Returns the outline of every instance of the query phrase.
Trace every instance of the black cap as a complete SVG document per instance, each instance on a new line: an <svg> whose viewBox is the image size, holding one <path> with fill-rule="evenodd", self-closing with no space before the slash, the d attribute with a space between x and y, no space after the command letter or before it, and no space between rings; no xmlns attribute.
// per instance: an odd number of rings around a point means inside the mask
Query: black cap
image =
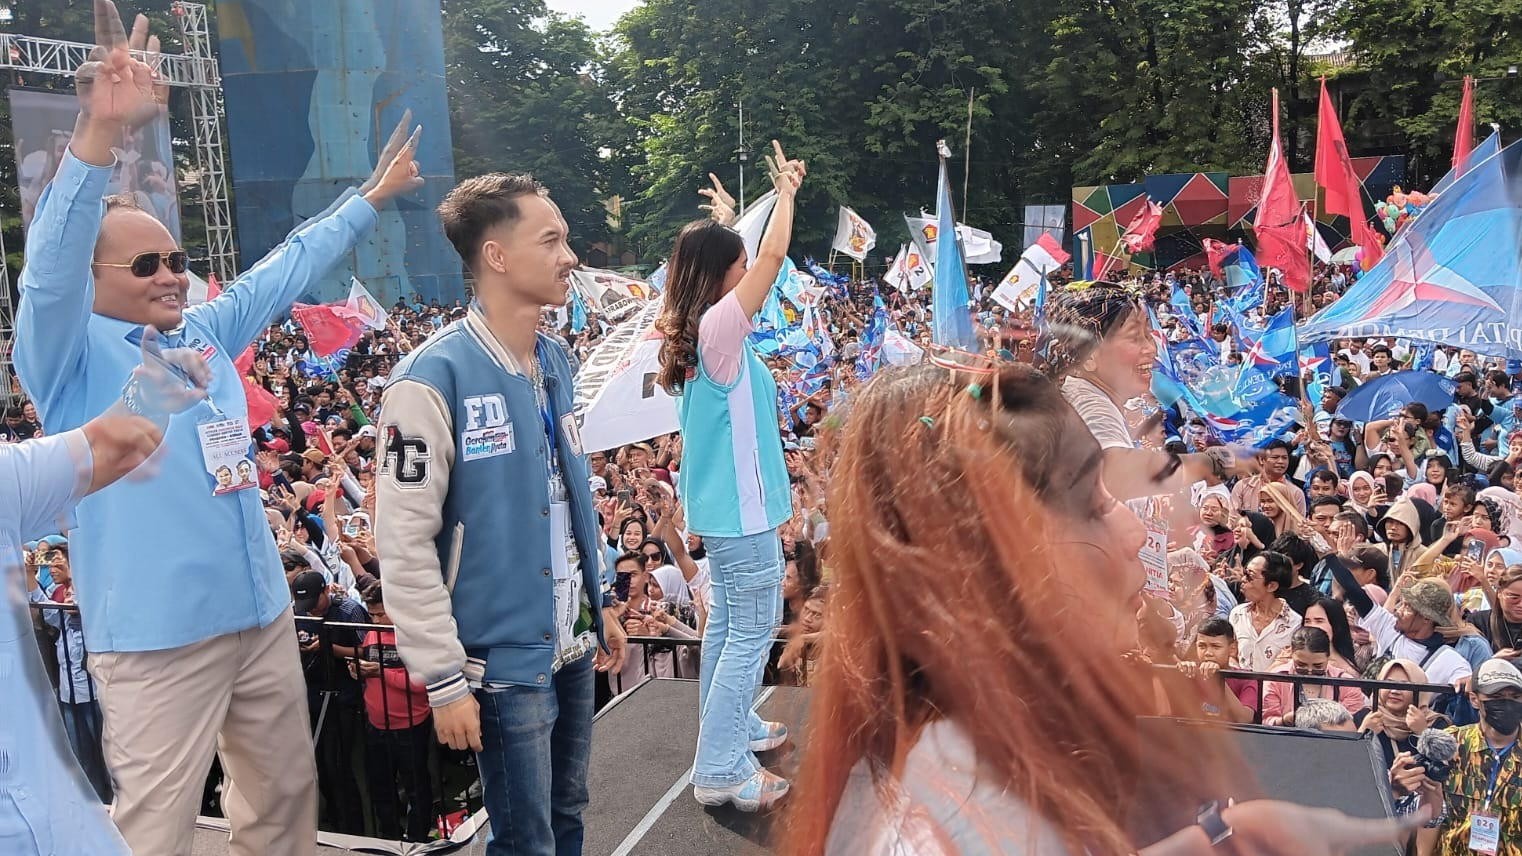
<svg viewBox="0 0 1522 856"><path fill-rule="evenodd" d="M309 570L299 574L292 580L291 587L293 602L293 608L296 613L310 613L319 601L321 595L327 586L326 580L322 574L316 571Z"/></svg>

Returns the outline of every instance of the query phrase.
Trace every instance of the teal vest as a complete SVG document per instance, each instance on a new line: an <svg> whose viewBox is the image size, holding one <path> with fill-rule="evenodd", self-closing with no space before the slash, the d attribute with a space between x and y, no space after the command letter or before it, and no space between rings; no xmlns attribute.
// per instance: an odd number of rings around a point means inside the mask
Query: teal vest
<svg viewBox="0 0 1522 856"><path fill-rule="evenodd" d="M700 356L697 375L685 385L677 404L684 446L680 485L690 532L706 537L742 537L775 530L792 516L792 502L779 432L776 384L762 359L747 345L743 354L741 374L733 384L720 385L707 373Z"/></svg>

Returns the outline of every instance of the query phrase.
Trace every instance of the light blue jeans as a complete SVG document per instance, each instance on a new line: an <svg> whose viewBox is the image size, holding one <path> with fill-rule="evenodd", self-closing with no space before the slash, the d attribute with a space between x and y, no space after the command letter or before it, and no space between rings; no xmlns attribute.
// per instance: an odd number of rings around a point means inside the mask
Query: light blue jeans
<svg viewBox="0 0 1522 856"><path fill-rule="evenodd" d="M761 768L748 746L751 739L764 733L764 725L751 707L782 610L781 585L784 565L778 533L774 530L739 538L705 537L712 581L712 599L701 651L700 692L700 726L692 783L702 787L730 787L746 781Z"/></svg>

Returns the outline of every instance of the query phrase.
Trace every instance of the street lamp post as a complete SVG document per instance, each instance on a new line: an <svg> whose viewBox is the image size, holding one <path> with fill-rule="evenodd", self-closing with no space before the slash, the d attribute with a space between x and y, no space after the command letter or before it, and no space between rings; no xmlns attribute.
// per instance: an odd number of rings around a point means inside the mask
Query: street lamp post
<svg viewBox="0 0 1522 856"><path fill-rule="evenodd" d="M744 137L743 99L738 102L739 118L739 146L736 151L739 164L739 202L740 210L736 212L736 216L744 212L745 204L745 168L748 158Z"/></svg>

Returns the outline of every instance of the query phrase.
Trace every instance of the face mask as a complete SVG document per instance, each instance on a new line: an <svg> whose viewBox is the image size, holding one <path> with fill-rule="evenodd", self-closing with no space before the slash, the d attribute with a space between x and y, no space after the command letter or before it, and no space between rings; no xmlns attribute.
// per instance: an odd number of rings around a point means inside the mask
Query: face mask
<svg viewBox="0 0 1522 856"><path fill-rule="evenodd" d="M1501 734L1511 734L1517 731L1522 724L1522 701L1505 699L1493 699L1482 702L1483 709L1482 714L1486 724Z"/></svg>

